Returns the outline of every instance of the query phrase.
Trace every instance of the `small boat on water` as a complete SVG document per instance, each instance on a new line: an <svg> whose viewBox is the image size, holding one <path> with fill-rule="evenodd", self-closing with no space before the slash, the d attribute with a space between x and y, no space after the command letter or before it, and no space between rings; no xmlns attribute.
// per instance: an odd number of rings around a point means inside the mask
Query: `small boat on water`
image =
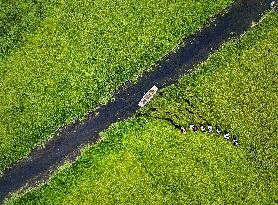
<svg viewBox="0 0 278 205"><path fill-rule="evenodd" d="M146 104L150 102L150 101L154 96L158 90L158 88L154 85L143 97L138 104L140 107L144 107Z"/></svg>

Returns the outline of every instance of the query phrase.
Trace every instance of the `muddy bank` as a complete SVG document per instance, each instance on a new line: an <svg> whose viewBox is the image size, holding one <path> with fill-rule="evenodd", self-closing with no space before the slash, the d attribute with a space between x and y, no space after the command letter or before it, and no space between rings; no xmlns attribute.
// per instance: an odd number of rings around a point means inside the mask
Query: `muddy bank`
<svg viewBox="0 0 278 205"><path fill-rule="evenodd" d="M219 48L223 42L225 42L232 37L238 37L248 29L254 22L258 22L265 11L269 9L269 5L270 1L260 0L237 0L229 9L221 15L217 15L213 23L205 28L201 31L185 39L183 45L174 53L163 58L153 70L153 72L145 73L143 75L136 84L131 84L117 91L114 97L115 100L98 109L98 115L91 115L84 123L77 122L67 128L56 137L48 142L43 149L38 149L33 151L28 158L19 161L4 172L0 179L0 202L11 193L28 184L32 184L36 181L46 179L49 175L51 170L53 170L63 163L66 159L74 159L79 153L80 148L89 143L95 143L99 138L98 133L106 129L113 123L117 121L126 119L134 114L139 107L138 103L143 95L147 91L154 85L160 88L171 85L179 80L180 76L192 72L193 66L207 59L208 55Z"/></svg>

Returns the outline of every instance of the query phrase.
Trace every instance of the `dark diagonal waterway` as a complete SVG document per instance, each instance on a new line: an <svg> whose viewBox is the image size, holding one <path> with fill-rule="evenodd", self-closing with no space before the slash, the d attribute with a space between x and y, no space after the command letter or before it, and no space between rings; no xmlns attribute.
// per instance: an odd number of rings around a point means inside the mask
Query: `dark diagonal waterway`
<svg viewBox="0 0 278 205"><path fill-rule="evenodd" d="M209 54L218 49L221 45L232 37L238 37L246 31L254 22L258 22L269 7L270 1L264 0L238 0L224 13L216 16L214 21L208 26L201 31L186 38L183 45L174 53L167 56L160 61L153 71L144 73L136 84L132 84L121 89L114 95L114 101L98 109L98 115L89 117L85 122L78 122L64 129L58 136L47 142L44 148L35 150L26 158L19 161L6 170L0 179L0 203L11 193L26 185L38 180L46 179L49 174L49 170L53 170L63 163L67 159L74 159L77 155L81 147L89 143L95 143L99 137L98 133L106 129L113 123L117 121L126 119L134 114L139 108L138 103L146 91L155 84L159 89L177 82L181 75L191 72L193 66L207 59Z"/></svg>

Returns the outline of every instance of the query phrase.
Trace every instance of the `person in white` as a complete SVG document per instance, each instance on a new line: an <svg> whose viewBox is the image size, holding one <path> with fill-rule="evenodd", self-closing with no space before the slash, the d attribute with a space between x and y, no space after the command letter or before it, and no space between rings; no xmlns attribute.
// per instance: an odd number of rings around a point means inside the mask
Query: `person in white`
<svg viewBox="0 0 278 205"><path fill-rule="evenodd" d="M224 138L228 141L230 138L230 136L228 132L224 132Z"/></svg>
<svg viewBox="0 0 278 205"><path fill-rule="evenodd" d="M201 125L200 129L203 133L204 132L206 131L205 126Z"/></svg>
<svg viewBox="0 0 278 205"><path fill-rule="evenodd" d="M276 1L272 1L270 4L270 9L274 9L272 10L276 9L277 5Z"/></svg>
<svg viewBox="0 0 278 205"><path fill-rule="evenodd" d="M234 145L237 146L239 146L238 140L234 137L233 136L233 140L232 140Z"/></svg>
<svg viewBox="0 0 278 205"><path fill-rule="evenodd" d="M186 129L182 126L181 127L181 131L184 135L186 133Z"/></svg>
<svg viewBox="0 0 278 205"><path fill-rule="evenodd" d="M210 124L208 127L208 130L210 133L213 132L213 128Z"/></svg>
<svg viewBox="0 0 278 205"><path fill-rule="evenodd" d="M217 135L220 135L221 133L221 131L219 127L217 127L216 130Z"/></svg>

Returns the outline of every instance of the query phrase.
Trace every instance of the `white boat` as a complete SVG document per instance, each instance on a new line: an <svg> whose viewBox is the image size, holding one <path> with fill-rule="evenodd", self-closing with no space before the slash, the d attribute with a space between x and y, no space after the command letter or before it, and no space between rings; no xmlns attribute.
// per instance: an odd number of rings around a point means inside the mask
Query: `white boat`
<svg viewBox="0 0 278 205"><path fill-rule="evenodd" d="M150 102L150 101L154 96L158 90L158 88L154 85L142 98L138 104L140 107L144 107L146 104Z"/></svg>

